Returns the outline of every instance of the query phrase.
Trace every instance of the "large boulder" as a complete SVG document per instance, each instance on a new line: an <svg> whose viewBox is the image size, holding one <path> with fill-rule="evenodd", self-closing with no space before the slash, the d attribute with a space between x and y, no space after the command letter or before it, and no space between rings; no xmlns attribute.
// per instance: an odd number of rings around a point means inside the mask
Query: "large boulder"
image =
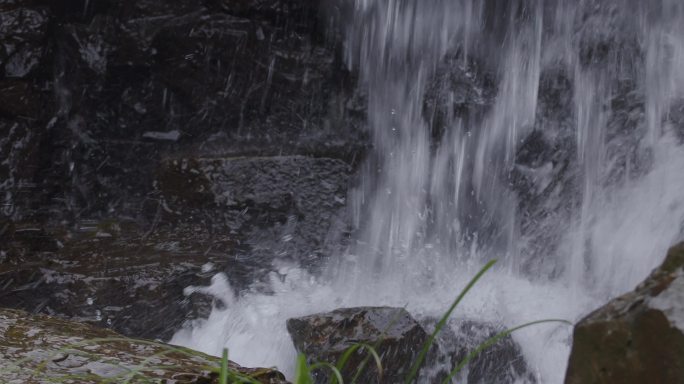
<svg viewBox="0 0 684 384"><path fill-rule="evenodd" d="M170 382L182 384L207 384L218 383L218 375L208 368L220 366L219 359L193 350L144 340L126 338L109 330L97 328L81 323L40 315L33 316L18 310L0 309L0 383L32 383L55 382L83 383L104 382L122 382L127 379L137 382ZM262 368L245 368L229 361L229 370L251 377L263 384L273 384L286 383L284 376L278 371Z"/></svg>
<svg viewBox="0 0 684 384"><path fill-rule="evenodd" d="M378 377L372 358L357 381L367 383L393 383L402 382L409 371L428 335L405 309L388 307L360 307L353 308L338 309L331 312L290 319L287 322L287 328L298 352L305 354L310 362L320 361L335 364L348 348L352 347L355 343L363 343L374 346L382 361L383 371L382 379ZM342 372L343 377L352 378L366 357L368 352L358 350L351 357ZM315 382L320 383L327 382L329 372L320 370L315 372Z"/></svg>
<svg viewBox="0 0 684 384"><path fill-rule="evenodd" d="M574 331L573 344L565 384L615 383L626 384L649 383L684 383L684 243L680 243L669 250L667 257L662 265L653 271L650 276L633 291L617 298L587 316L577 324Z"/></svg>

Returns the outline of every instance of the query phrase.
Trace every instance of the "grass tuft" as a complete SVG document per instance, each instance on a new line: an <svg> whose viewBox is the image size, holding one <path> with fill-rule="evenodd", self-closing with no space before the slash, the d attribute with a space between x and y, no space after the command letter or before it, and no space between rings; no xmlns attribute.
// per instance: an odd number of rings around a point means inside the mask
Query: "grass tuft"
<svg viewBox="0 0 684 384"><path fill-rule="evenodd" d="M447 384L473 359L485 350L516 331L534 325L545 323L557 322L571 325L573 324L565 320L557 319L548 319L546 320L540 320L527 323L509 329L501 332L491 337L480 344L463 359L450 373L447 378L443 380L442 384Z"/></svg>

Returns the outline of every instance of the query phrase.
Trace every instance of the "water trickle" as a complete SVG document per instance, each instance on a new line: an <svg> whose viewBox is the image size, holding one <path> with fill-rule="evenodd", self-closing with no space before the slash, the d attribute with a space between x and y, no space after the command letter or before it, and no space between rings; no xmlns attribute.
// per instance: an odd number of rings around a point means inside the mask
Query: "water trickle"
<svg viewBox="0 0 684 384"><path fill-rule="evenodd" d="M250 292L236 298L227 282L219 278L213 294L229 297L227 308L214 309L209 319L178 333L173 341L217 354L225 344L239 363L292 369L295 354L284 325L286 318L352 305L405 305L414 315L439 316L477 268L493 257L502 261L464 302L455 315L510 325L548 317L576 320L611 297L633 288L664 257L667 247L681 238L684 215L684 150L680 145L683 126L673 115L684 106L684 4L677 0L569 1L516 0L507 2L463 0L356 0L344 51L349 66L359 73L359 88L367 101L367 121L374 147L360 174L360 187L349 192L348 202L356 236L346 253L334 257L324 274L314 277L296 266L281 266L272 275L273 295ZM514 335L541 383L562 383L570 343L570 329L554 326L540 326Z"/></svg>

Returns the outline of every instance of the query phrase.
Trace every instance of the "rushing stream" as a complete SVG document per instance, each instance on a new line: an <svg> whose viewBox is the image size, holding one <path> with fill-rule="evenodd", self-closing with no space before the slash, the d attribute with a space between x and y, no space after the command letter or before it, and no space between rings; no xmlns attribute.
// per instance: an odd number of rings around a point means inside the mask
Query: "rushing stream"
<svg viewBox="0 0 684 384"><path fill-rule="evenodd" d="M215 308L209 317L176 334L173 342L217 354L226 345L233 359L245 365L278 367L291 375L296 353L284 325L287 318L348 306L365 305L404 306L417 317L440 316L471 276L490 258L500 261L470 294L453 315L510 326L547 317L577 320L612 297L635 287L662 259L668 246L681 238L684 215L684 96L684 4L679 0L579 0L513 0L505 2L465 0L356 0L347 32L346 61L359 76L359 96L367 105L367 121L374 145L347 200L355 238L344 253L332 256L325 271L311 275L304 266L275 262L270 294L256 290L236 295L224 275L216 275L212 287L199 288L221 299L226 306ZM541 325L513 335L541 383L562 383L571 343L571 326Z"/></svg>

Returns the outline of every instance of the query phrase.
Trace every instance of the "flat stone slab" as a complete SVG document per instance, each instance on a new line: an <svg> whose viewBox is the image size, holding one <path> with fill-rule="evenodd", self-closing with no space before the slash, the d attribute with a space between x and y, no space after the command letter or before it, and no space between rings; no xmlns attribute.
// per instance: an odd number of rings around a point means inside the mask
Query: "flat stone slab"
<svg viewBox="0 0 684 384"><path fill-rule="evenodd" d="M30 315L20 310L0 309L0 382L14 384L54 382L76 383L90 383L103 381L122 382L130 378L132 383L146 381L185 384L210 384L218 382L217 375L211 368L220 366L220 359L190 349L139 339L127 338L115 332L82 323L41 315ZM276 370L263 368L245 368L231 362L229 366L232 370L251 377L264 384L277 384L286 383L284 376Z"/></svg>

